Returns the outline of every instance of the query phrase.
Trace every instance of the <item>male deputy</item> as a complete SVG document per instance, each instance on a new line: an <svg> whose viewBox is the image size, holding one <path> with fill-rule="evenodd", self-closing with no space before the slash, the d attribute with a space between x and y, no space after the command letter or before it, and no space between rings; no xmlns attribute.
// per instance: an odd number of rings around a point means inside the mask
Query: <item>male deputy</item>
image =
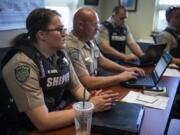
<svg viewBox="0 0 180 135"><path fill-rule="evenodd" d="M160 42L167 43L167 47L166 50L170 52L170 53L173 57L173 58L172 62L180 66L180 7L172 6L170 6L166 11L166 18L168 25L162 33L158 36L157 41Z"/></svg>
<svg viewBox="0 0 180 135"><path fill-rule="evenodd" d="M66 49L70 57L73 64L75 70L79 78L83 85L89 89L96 89L103 88L119 84L121 81L125 81L130 79L137 78L138 75L144 75L144 71L142 69L136 68L128 68L121 66L106 58L102 55L99 49L93 39L98 29L98 25L99 19L96 12L92 9L86 7L82 7L75 13L73 21L73 29L69 36L67 38L66 45L67 45ZM106 77L102 76L97 76L97 72L99 66L100 66L109 71L116 73L115 75L107 76Z"/></svg>
<svg viewBox="0 0 180 135"><path fill-rule="evenodd" d="M116 62L119 62L133 60L138 58L136 57L140 57L144 55L143 51L141 49L138 44L134 41L133 37L128 27L125 23L125 19L127 18L127 12L124 6L115 6L112 12L112 14L106 21L102 22L102 24L99 31L96 36L96 39L99 44L99 47L103 54L108 58ZM127 44L128 48L134 53L129 54L125 54L125 49Z"/></svg>

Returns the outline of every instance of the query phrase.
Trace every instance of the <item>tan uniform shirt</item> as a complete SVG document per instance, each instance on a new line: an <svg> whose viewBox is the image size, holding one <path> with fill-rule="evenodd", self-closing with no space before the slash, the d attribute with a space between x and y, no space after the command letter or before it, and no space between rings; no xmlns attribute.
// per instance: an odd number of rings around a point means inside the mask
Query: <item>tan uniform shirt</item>
<svg viewBox="0 0 180 135"><path fill-rule="evenodd" d="M36 64L28 57L23 53L17 53L16 55L12 57L10 61L4 66L2 74L4 79L11 94L13 98L14 99L19 111L22 112L26 111L45 104L44 100L43 93L42 89L39 84L39 70ZM80 83L76 75L72 66L71 64L70 66L70 74L71 88L74 89L77 87L79 87Z"/></svg>
<svg viewBox="0 0 180 135"><path fill-rule="evenodd" d="M87 75L97 75L98 61L98 60L102 55L96 44L92 41L90 41L90 45L89 45L86 43L84 43L77 38L76 36L71 33L70 33L67 38L66 45L67 45L66 49L71 60L73 64L73 65L78 77L84 76Z"/></svg>
<svg viewBox="0 0 180 135"><path fill-rule="evenodd" d="M169 32L163 31L161 34L156 37L157 42L160 43L166 43L167 44L166 49L166 51L170 52L171 50L177 47L177 42L173 35L172 36Z"/></svg>

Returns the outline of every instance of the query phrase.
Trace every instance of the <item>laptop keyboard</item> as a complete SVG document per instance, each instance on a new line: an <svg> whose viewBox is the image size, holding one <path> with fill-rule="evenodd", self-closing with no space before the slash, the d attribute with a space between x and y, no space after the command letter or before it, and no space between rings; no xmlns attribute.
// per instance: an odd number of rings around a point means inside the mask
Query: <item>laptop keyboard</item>
<svg viewBox="0 0 180 135"><path fill-rule="evenodd" d="M147 84L154 84L154 82L151 75L147 75L146 77L142 77L137 79L136 82L136 84L142 84L140 85Z"/></svg>

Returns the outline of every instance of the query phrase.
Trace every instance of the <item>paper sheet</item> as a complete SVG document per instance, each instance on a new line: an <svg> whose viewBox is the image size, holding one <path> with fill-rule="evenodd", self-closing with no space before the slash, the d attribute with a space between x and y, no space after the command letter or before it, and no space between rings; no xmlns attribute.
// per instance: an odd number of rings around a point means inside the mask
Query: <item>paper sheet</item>
<svg viewBox="0 0 180 135"><path fill-rule="evenodd" d="M148 101L152 101L152 100L155 102L146 102L146 100L147 95L143 96L143 95L144 94L140 95L144 97L141 99L145 101L138 100L139 94L141 93L137 92L131 91L122 99L122 101L132 103L136 103L141 104L145 106L159 109L165 109L167 105L169 99L168 97L160 96L155 96L157 97L153 96L148 96L148 100L147 98ZM157 100L154 101L154 99L155 99Z"/></svg>
<svg viewBox="0 0 180 135"><path fill-rule="evenodd" d="M141 101L148 103L152 103L151 104L157 101L159 99L155 96L147 95L139 93L136 99L136 100Z"/></svg>
<svg viewBox="0 0 180 135"><path fill-rule="evenodd" d="M163 75L164 76L169 76L176 77L180 77L180 72L176 69L167 68Z"/></svg>

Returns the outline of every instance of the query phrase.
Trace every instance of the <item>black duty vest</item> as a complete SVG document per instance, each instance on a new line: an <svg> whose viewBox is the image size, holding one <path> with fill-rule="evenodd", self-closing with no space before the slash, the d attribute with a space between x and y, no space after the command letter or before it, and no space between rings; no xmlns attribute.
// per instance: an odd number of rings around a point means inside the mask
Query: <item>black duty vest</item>
<svg viewBox="0 0 180 135"><path fill-rule="evenodd" d="M173 57L180 58L180 31L179 33L176 31L170 28L166 28L164 31L168 32L173 35L177 42L177 47L172 49L170 52L170 53Z"/></svg>
<svg viewBox="0 0 180 135"><path fill-rule="evenodd" d="M105 21L101 23L103 24L102 25L107 28L109 33L109 37L110 45L114 48L120 52L125 53L125 48L127 40L127 30L126 26L122 26L121 28L117 28L113 27L113 26L110 22L106 21ZM103 54L107 57L112 60L116 59L111 56L110 56L106 54Z"/></svg>
<svg viewBox="0 0 180 135"><path fill-rule="evenodd" d="M56 67L54 66L52 61L44 57L35 47L31 46L20 46L16 47L12 47L7 53L3 60L1 66L1 70L5 64L17 53L19 52L23 52L35 62L39 69L39 73L40 85L42 87L44 95L45 103L50 111L61 110L66 104L65 100L66 102L70 96L69 88L70 76L70 69L68 60L67 60L63 51L57 51L58 60L57 61L57 65ZM29 131L30 131L35 128L28 118L25 113L19 113L12 97L8 90L4 81L2 77L1 79L1 88L2 92L0 92L0 112L1 118L4 124L0 124L0 133L3 134L11 135L11 134L15 135L17 134L19 129L25 129Z"/></svg>

